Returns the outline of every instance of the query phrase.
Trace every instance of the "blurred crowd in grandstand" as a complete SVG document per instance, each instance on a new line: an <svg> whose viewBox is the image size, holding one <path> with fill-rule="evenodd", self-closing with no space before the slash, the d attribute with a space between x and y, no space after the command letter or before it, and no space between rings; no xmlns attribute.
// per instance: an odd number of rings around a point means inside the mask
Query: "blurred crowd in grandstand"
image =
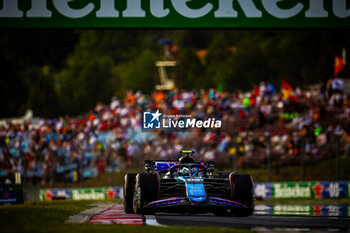
<svg viewBox="0 0 350 233"><path fill-rule="evenodd" d="M194 149L196 159L215 160L219 167L241 168L246 167L260 167L264 165L269 151L274 164L281 165L299 163L301 154L305 155L305 163L312 163L335 155L336 151L345 156L349 154L350 144L349 127L350 99L344 92L344 83L342 79L335 78L321 84L317 89L303 90L293 87L283 79L279 92L272 84L262 82L251 91L246 93L239 92L229 93L212 89L200 92L179 90L175 89L168 92L154 91L150 97L138 92L129 91L123 101L114 97L109 105L99 104L88 114L78 117L63 117L56 119L39 119L16 124L10 121L0 127L0 181L13 180L14 173L18 172L35 182L79 181L83 178L95 177L106 171L116 171L131 167L142 167L144 159L178 159L180 149ZM142 111L157 109L168 115L185 114L203 120L211 117L222 120L222 129L163 130L142 131Z"/></svg>

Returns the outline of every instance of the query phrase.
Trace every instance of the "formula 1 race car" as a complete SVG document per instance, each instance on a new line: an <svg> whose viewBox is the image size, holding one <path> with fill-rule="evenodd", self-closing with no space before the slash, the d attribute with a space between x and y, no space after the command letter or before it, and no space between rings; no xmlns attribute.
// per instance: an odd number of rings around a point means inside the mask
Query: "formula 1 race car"
<svg viewBox="0 0 350 233"><path fill-rule="evenodd" d="M148 214L153 214L157 212L200 213L211 212L219 216L233 215L236 216L249 216L253 214L254 206L254 194L253 181L250 175L237 174L237 172L228 173L220 170L218 174L214 174L214 161L196 161L188 155L193 151L182 151L181 153L186 155L180 158L179 161L162 161L158 160L154 161L148 160L145 161L145 168L148 173L128 174L125 176L123 190L124 195L123 200L124 211L127 213Z"/></svg>

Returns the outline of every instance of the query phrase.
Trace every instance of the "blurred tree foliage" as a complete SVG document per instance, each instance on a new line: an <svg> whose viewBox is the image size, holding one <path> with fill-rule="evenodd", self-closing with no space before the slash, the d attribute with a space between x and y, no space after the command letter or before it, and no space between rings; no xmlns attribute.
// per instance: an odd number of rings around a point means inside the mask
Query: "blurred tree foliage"
<svg viewBox="0 0 350 233"><path fill-rule="evenodd" d="M148 50L143 50L141 54L134 59L116 66L113 71L114 75L114 79L115 95L120 98L125 97L126 90L130 89L136 91L140 90L144 93L151 93L154 87L154 77L155 67L154 65L157 59L155 52Z"/></svg>
<svg viewBox="0 0 350 233"><path fill-rule="evenodd" d="M206 86L205 85L202 81L206 81L201 77L204 77L204 67L196 53L196 49L189 47L185 47L180 50L179 56L180 66L181 67L180 72L180 76L177 81L177 86L182 89L198 89L203 88ZM201 83L197 80L201 79Z"/></svg>
<svg viewBox="0 0 350 233"><path fill-rule="evenodd" d="M350 32L345 30L3 30L0 37L0 67L1 71L0 88L0 118L20 116L29 108L33 109L36 116L55 117L65 114L72 115L82 114L92 109L97 102L108 103L113 95L123 98L127 90L142 91L147 94L152 91L156 82L156 69L153 62L164 57L164 46L156 42L162 38L168 38L178 45L179 74L176 83L177 87L187 89L216 88L220 86L229 91L242 90L249 90L261 81L271 82L279 89L281 77L285 79L295 86L304 87L328 79L333 74L334 55L340 55L343 47L350 48ZM205 50L205 57L201 58L197 55L198 50Z"/></svg>
<svg viewBox="0 0 350 233"><path fill-rule="evenodd" d="M65 65L67 55L73 51L77 42L78 34L71 30L36 30L2 30L0 37L0 68L1 72L0 87L0 118L19 116L23 115L28 108L35 110L35 114L41 116L53 116L58 114L56 103L51 103L46 100L38 100L34 98L44 98L44 91L48 95L53 95L49 97L55 99L57 94L54 79L49 75L45 76L42 68L46 66L50 67L50 72L55 72L61 70Z"/></svg>

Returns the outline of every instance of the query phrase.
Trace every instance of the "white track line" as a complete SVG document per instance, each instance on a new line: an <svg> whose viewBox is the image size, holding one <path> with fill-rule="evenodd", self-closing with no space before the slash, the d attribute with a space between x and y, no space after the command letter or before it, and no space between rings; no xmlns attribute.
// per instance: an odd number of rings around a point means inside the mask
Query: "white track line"
<svg viewBox="0 0 350 233"><path fill-rule="evenodd" d="M156 219L155 215L144 215L145 219L145 225L153 226L164 227L164 225L158 223L157 219Z"/></svg>

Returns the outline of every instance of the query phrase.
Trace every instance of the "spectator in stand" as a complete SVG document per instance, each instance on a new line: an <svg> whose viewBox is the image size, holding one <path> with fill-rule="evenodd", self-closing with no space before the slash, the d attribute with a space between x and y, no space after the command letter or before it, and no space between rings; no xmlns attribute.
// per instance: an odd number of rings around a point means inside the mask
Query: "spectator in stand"
<svg viewBox="0 0 350 233"><path fill-rule="evenodd" d="M330 97L330 101L333 105L333 106L337 108L341 108L343 105L343 98L344 82L343 80L337 77L336 77L332 80L331 84L332 88L332 96Z"/></svg>
<svg viewBox="0 0 350 233"><path fill-rule="evenodd" d="M122 170L128 167L141 166L143 159L178 159L178 150L191 148L197 150L196 159L214 159L219 166L259 166L265 162L266 154L265 144L270 140L273 159L282 165L291 161L299 161L297 157L305 150L306 159L321 159L331 153L331 144L336 127L333 123L336 119L344 131L337 131L343 139L342 152L349 153L350 143L348 132L350 105L347 96L342 102L333 95L339 94L343 98L343 81L335 77L327 85L328 92L338 106L336 110L328 107L334 103L320 101L323 89L317 93L292 87L287 81L282 81L282 90L278 93L272 84L262 82L250 92L246 93L239 92L229 93L213 89L197 92L191 91L173 90L168 92L156 91L149 97L140 92L128 91L123 101L113 97L109 106L99 103L94 110L85 115L74 118L67 117L55 119L41 119L37 122L26 122L16 123L9 121L0 128L0 180L14 180L14 173L18 172L33 182L76 182L83 178L92 178L112 169ZM203 132L199 130L179 131L162 131L142 132L142 111L158 110L165 114L187 114L203 120L213 117L223 120L223 127L219 130L209 129Z"/></svg>

